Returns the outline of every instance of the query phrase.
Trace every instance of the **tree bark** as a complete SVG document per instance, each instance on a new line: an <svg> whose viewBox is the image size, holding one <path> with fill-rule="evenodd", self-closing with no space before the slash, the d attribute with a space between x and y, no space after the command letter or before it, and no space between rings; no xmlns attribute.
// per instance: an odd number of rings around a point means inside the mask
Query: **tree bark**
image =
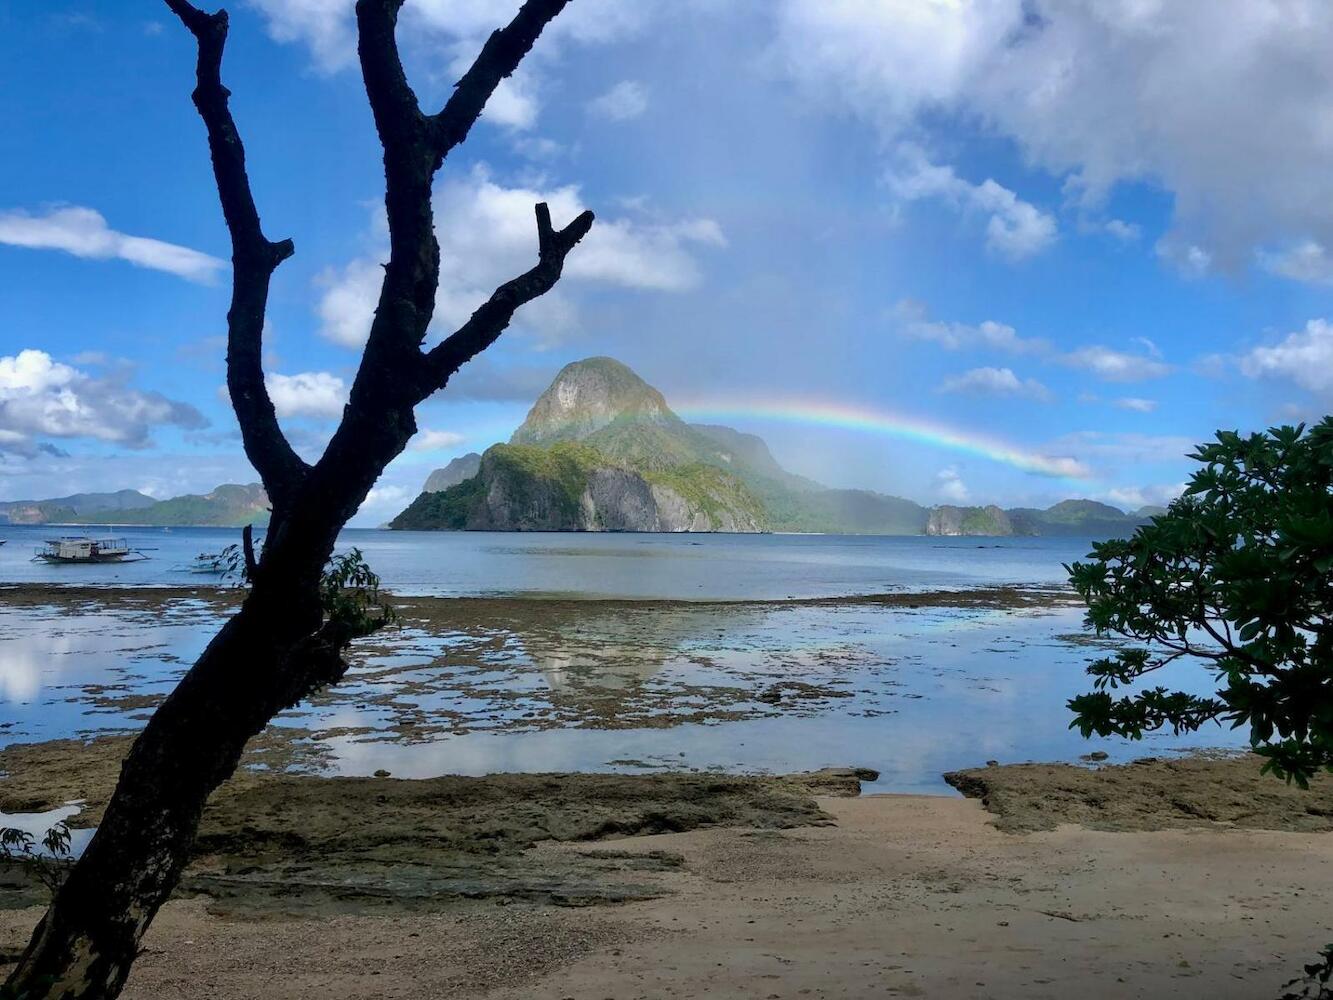
<svg viewBox="0 0 1333 1000"><path fill-rule="evenodd" d="M430 201L433 178L451 149L463 141L494 89L517 65L568 0L527 0L509 25L493 33L441 112L424 116L401 68L394 33L401 0L357 0L358 54L384 152L391 251L374 320L344 415L325 452L313 467L298 457L282 432L262 375L262 335L270 278L294 247L264 237L246 171L244 151L220 77L228 24L226 12L207 14L185 0L164 0L196 38L198 55L194 102L206 126L215 178L233 249L233 296L228 318L228 385L247 455L265 483L274 511L259 558L246 537L246 559L253 585L238 613L227 622L135 740L97 833L56 893L2 995L97 1000L119 995L150 921L175 887L190 855L203 807L212 791L235 771L246 743L278 713L344 675L343 651L353 636L346 624L326 617L320 599L320 578L343 524L356 512L385 466L404 449L416 429L413 408L501 335L518 307L549 290L559 279L565 258L593 224L591 212L555 231L545 205L537 205L537 262L531 270L500 286L465 324L428 353L423 348L438 286L439 260Z"/></svg>

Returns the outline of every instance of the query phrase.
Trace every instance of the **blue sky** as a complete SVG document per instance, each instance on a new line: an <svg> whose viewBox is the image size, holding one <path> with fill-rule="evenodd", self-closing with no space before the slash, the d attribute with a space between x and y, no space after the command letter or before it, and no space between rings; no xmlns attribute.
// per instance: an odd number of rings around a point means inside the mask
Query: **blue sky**
<svg viewBox="0 0 1333 1000"><path fill-rule="evenodd" d="M420 441L391 467L355 523L380 524L410 500L431 468L507 437L560 365L594 353L617 356L676 401L754 411L731 423L763 435L786 466L837 486L865 486L929 502L1047 503L1076 494L1131 506L1168 499L1190 471L1183 453L1218 427L1250 429L1324 414L1333 391L1333 144L1333 8L1313 0L1229 0L1207 5L1134 0L574 0L437 179L437 223L445 257L436 325L440 336L535 254L531 202L545 197L559 221L591 206L599 221L554 294L526 309L500 343L419 410ZM164 496L252 479L221 387L229 254L200 124L191 105L193 41L165 10L134 0L54 0L0 7L0 290L0 500L129 487ZM276 275L266 348L273 395L297 448L316 456L351 382L383 252L381 162L355 63L347 0L238 0L224 68L267 232L298 247ZM407 0L400 36L422 103L435 107L509 4L479 0ZM845 407L1062 463L1077 475L1058 478L920 438L761 415L783 405Z"/></svg>

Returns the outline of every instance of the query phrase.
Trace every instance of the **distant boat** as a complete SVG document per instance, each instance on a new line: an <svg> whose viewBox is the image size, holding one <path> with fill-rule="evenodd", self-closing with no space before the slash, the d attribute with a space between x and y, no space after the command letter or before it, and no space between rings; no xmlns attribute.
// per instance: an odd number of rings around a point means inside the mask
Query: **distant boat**
<svg viewBox="0 0 1333 1000"><path fill-rule="evenodd" d="M95 539L83 536L70 536L56 539L48 539L36 552L32 560L56 564L94 564L131 562L144 560L150 557L137 549L131 548L124 539L114 538Z"/></svg>
<svg viewBox="0 0 1333 1000"><path fill-rule="evenodd" d="M186 572L207 575L222 575L230 569L230 562L220 553L201 553L188 565L184 568Z"/></svg>

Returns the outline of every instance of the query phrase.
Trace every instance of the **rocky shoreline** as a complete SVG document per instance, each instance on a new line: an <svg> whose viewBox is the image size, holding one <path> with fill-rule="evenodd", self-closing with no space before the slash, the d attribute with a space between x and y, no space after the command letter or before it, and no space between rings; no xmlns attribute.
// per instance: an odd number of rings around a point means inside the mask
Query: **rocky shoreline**
<svg viewBox="0 0 1333 1000"><path fill-rule="evenodd" d="M1258 774L1258 760L1248 757L1146 761L1120 766L1000 765L950 775L955 785L980 798L856 795L866 773L848 769L776 777L710 774L499 774L481 778L327 778L244 768L211 801L181 892L160 914L125 996L133 998L240 997L483 997L499 1000L566 997L972 995L1005 998L1161 996L1266 996L1323 940L1324 900L1333 889L1333 785L1323 780L1306 794ZM95 822L128 741L117 738L11 747L0 752L0 810L48 808L73 795L86 803L75 823ZM0 872L0 963L16 955L41 910L42 891L12 865Z"/></svg>

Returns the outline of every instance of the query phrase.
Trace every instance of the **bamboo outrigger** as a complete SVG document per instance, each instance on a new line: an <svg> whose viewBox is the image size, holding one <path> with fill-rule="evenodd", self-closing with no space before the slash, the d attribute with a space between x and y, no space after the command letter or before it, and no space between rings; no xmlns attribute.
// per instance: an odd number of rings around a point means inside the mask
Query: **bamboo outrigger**
<svg viewBox="0 0 1333 1000"><path fill-rule="evenodd" d="M137 549L131 548L124 539L112 538L96 539L83 536L69 536L45 541L42 547L36 550L33 560L56 564L98 564L142 561L150 557Z"/></svg>

